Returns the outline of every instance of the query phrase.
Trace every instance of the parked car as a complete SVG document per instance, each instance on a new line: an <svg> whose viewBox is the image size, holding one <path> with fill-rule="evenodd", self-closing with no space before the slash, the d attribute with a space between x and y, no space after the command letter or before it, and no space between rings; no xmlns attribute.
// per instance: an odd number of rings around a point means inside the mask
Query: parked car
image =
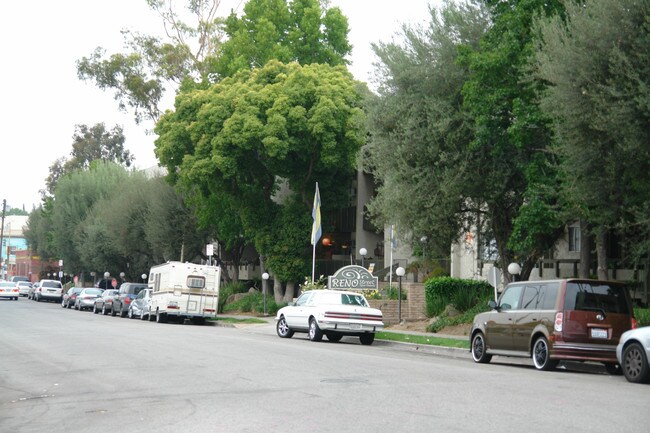
<svg viewBox="0 0 650 433"><path fill-rule="evenodd" d="M133 318L137 317L142 320L148 319L150 314L151 294L151 289L141 290L134 300L129 304L128 311L128 317L132 319Z"/></svg>
<svg viewBox="0 0 650 433"><path fill-rule="evenodd" d="M57 302L62 302L63 295L62 292L63 290L61 282L56 280L43 279L45 280L41 280L39 286L35 292L35 300L39 302L43 300L51 300Z"/></svg>
<svg viewBox="0 0 650 433"><path fill-rule="evenodd" d="M650 326L643 327L627 331L622 334L620 341L616 349L617 358L622 368L623 373L629 382L638 383L650 383Z"/></svg>
<svg viewBox="0 0 650 433"><path fill-rule="evenodd" d="M32 286L32 283L28 281L19 281L15 283L19 290L19 295L27 297Z"/></svg>
<svg viewBox="0 0 650 433"><path fill-rule="evenodd" d="M137 283L124 283L120 286L118 294L114 297L111 313L112 317L119 314L122 317L126 317L130 303L134 300L141 291L147 288L147 284Z"/></svg>
<svg viewBox="0 0 650 433"><path fill-rule="evenodd" d="M21 281L30 282L30 279L26 276L13 276L9 278L9 281L13 282L17 282Z"/></svg>
<svg viewBox="0 0 650 433"><path fill-rule="evenodd" d="M104 290L101 296L99 296L94 300L93 311L96 314L100 312L105 315L112 311L112 307L113 301L119 290L111 289L108 290Z"/></svg>
<svg viewBox="0 0 650 433"><path fill-rule="evenodd" d="M77 295L83 290L83 287L71 287L63 296L61 304L62 308L72 308L75 304Z"/></svg>
<svg viewBox="0 0 650 433"><path fill-rule="evenodd" d="M276 316L277 323L276 328L277 335L282 338L291 338L295 332L306 332L311 341L320 341L324 334L330 341L337 342L345 335L359 337L362 345L369 345L373 343L376 332L384 328L382 311L370 307L366 299L362 294L354 292L331 290L315 290L303 293L296 302L279 310Z"/></svg>
<svg viewBox="0 0 650 433"><path fill-rule="evenodd" d="M86 309L91 310L94 306L95 299L101 296L104 290L103 289L91 287L92 288L85 288L76 296L75 301L74 308L77 310L82 311Z"/></svg>
<svg viewBox="0 0 650 433"><path fill-rule="evenodd" d="M562 280L513 282L506 287L497 301L490 301L491 311L475 315L470 334L471 354L476 363L488 363L493 355L531 357L537 370L553 370L560 360L594 361L603 363L611 374L621 373L616 356L616 345L624 332L636 326L628 290L624 284L619 282L576 279L560 279Z"/></svg>
<svg viewBox="0 0 650 433"><path fill-rule="evenodd" d="M36 291L40 285L40 282L36 282L34 283L33 283L31 288L29 289L27 297L31 300L35 300L35 295Z"/></svg>
<svg viewBox="0 0 650 433"><path fill-rule="evenodd" d="M0 298L5 298L10 299L17 300L20 295L19 290L16 283L8 281L0 281Z"/></svg>

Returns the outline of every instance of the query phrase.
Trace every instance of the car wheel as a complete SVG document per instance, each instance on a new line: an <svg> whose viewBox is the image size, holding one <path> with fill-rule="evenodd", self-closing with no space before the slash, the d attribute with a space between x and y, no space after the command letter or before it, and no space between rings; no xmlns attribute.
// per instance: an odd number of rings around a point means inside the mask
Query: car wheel
<svg viewBox="0 0 650 433"><path fill-rule="evenodd" d="M152 314L150 309L148 315L148 319L151 323L151 321L155 321L156 319L156 318L155 314Z"/></svg>
<svg viewBox="0 0 650 433"><path fill-rule="evenodd" d="M116 316L116 312L114 304L111 309L111 312L110 313L112 317L115 317Z"/></svg>
<svg viewBox="0 0 650 433"><path fill-rule="evenodd" d="M366 333L359 336L362 345L372 345L374 341L375 337L375 333Z"/></svg>
<svg viewBox="0 0 650 433"><path fill-rule="evenodd" d="M61 307L64 308L65 308L65 301L62 301L61 303Z"/></svg>
<svg viewBox="0 0 650 433"><path fill-rule="evenodd" d="M144 309L142 309L139 316L140 320L144 321L146 316L145 317Z"/></svg>
<svg viewBox="0 0 650 433"><path fill-rule="evenodd" d="M122 308L119 313L120 317L122 317L123 318L127 316L127 312L122 310Z"/></svg>
<svg viewBox="0 0 650 433"><path fill-rule="evenodd" d="M193 317L191 320L192 324L201 326L205 324L206 320L204 317Z"/></svg>
<svg viewBox="0 0 650 433"><path fill-rule="evenodd" d="M289 328L286 322L285 316L281 316L276 325L276 331L278 336L282 338L290 338L294 335L294 331Z"/></svg>
<svg viewBox="0 0 650 433"><path fill-rule="evenodd" d="M477 363L489 363L493 356L486 353L486 347L485 338L482 332L478 332L472 337L471 346L471 352L473 360Z"/></svg>
<svg viewBox="0 0 650 433"><path fill-rule="evenodd" d="M547 339L544 337L539 337L535 342L533 347L532 356L533 362L535 366L538 370L549 371L554 369L557 365L558 361L552 360L550 358L548 343Z"/></svg>
<svg viewBox="0 0 650 433"><path fill-rule="evenodd" d="M623 373L628 381L634 383L650 383L650 367L647 360L644 348L638 342L634 342L626 346L623 352L623 363L622 367Z"/></svg>
<svg viewBox="0 0 650 433"><path fill-rule="evenodd" d="M93 304L93 314L97 314L99 313L99 309L98 311L96 304Z"/></svg>
<svg viewBox="0 0 650 433"><path fill-rule="evenodd" d="M329 332L330 333L326 333L326 334L328 341L333 342L338 342L342 339L343 335L342 334Z"/></svg>
<svg viewBox="0 0 650 433"><path fill-rule="evenodd" d="M133 312L132 308L129 308L128 313L128 317L129 319L133 319L133 317L134 319Z"/></svg>
<svg viewBox="0 0 650 433"><path fill-rule="evenodd" d="M156 322L159 323L166 323L167 321L167 315L166 313L162 313L158 310L156 310Z"/></svg>
<svg viewBox="0 0 650 433"><path fill-rule="evenodd" d="M106 309L106 308L105 304L102 305L101 314L103 315L107 315L108 313Z"/></svg>
<svg viewBox="0 0 650 433"><path fill-rule="evenodd" d="M41 300L40 296L36 296L36 300L37 302L41 302Z"/></svg>
<svg viewBox="0 0 650 433"><path fill-rule="evenodd" d="M316 342L321 341L323 336L323 333L319 327L315 319L311 317L309 324L309 333L308 333L310 341Z"/></svg>

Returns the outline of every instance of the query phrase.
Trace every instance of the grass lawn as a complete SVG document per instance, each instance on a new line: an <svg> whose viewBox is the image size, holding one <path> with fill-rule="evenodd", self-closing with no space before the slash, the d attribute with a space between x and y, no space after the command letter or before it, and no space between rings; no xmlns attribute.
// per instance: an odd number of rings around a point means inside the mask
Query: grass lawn
<svg viewBox="0 0 650 433"><path fill-rule="evenodd" d="M210 320L226 323L241 324L263 324L267 323L266 321L261 319L255 318L245 318L225 317L218 317Z"/></svg>
<svg viewBox="0 0 650 433"><path fill-rule="evenodd" d="M379 340L384 340L402 342L424 345L431 345L440 346L469 349L469 340L462 340L443 338L433 336L405 334L390 332L377 332L375 338Z"/></svg>

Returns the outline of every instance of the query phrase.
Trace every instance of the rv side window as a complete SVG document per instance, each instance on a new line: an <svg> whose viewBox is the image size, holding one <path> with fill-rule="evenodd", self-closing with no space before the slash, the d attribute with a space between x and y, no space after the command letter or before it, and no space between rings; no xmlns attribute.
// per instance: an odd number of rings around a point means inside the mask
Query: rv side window
<svg viewBox="0 0 650 433"><path fill-rule="evenodd" d="M204 277L196 276L189 276L187 279L187 287L190 288L196 288L201 289L205 287L205 279Z"/></svg>

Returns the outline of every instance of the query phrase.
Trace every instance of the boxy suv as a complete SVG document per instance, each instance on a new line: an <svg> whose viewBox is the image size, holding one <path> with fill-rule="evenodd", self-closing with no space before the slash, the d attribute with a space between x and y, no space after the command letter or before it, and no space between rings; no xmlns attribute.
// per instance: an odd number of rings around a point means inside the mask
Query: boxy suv
<svg viewBox="0 0 650 433"><path fill-rule="evenodd" d="M493 355L531 357L537 370L553 370L560 360L595 361L604 363L607 371L613 374L620 372L616 357L616 347L623 332L636 327L629 295L626 286L620 282L577 279L547 281L530 281L509 283L497 301L489 301L493 311L478 314L474 319L470 335L471 353L475 362L488 363Z"/></svg>
<svg viewBox="0 0 650 433"><path fill-rule="evenodd" d="M43 300L52 300L56 302L62 302L63 297L62 290L62 285L60 281L56 280L52 280L44 279L39 282L39 285L34 294L34 299L39 302Z"/></svg>
<svg viewBox="0 0 650 433"><path fill-rule="evenodd" d="M141 291L147 288L147 284L137 283L124 283L120 286L118 294L115 297L112 303L111 316L119 315L122 317L126 317L129 308L129 304L134 300Z"/></svg>

